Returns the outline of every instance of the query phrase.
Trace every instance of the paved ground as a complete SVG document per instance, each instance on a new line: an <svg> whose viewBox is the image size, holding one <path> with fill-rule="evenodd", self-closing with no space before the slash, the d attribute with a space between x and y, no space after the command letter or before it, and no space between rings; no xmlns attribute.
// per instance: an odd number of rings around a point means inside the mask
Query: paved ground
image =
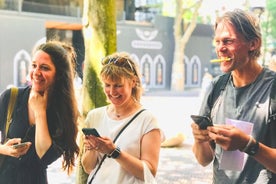
<svg viewBox="0 0 276 184"><path fill-rule="evenodd" d="M162 148L160 158L159 168L156 179L158 184L211 184L212 173L211 166L206 167L201 167L196 161L191 151L191 145L187 144L183 144L181 147L171 148Z"/></svg>
<svg viewBox="0 0 276 184"><path fill-rule="evenodd" d="M191 145L184 143L181 147L165 148L161 148L159 167L156 179L158 184L211 184L212 171L210 166L206 167L202 167L198 165L191 151ZM75 172L72 176L68 177L65 173L60 171L60 160L51 165L48 171L49 184L75 184Z"/></svg>
<svg viewBox="0 0 276 184"><path fill-rule="evenodd" d="M177 147L167 148L161 148L159 167L156 179L158 184L210 184L212 175L211 166L206 167L202 167L197 163L191 150L192 141L193 141L191 133L190 122L190 114L196 114L198 110L200 102L197 93L180 94L174 95L168 93L156 94L155 95L147 94L142 98L142 104L156 115L159 121L160 126L163 130L167 138L172 137L179 133L183 133L185 135L185 139L181 145ZM49 184L75 184L75 174L69 177L64 173L60 171L60 159L49 167L48 172Z"/></svg>

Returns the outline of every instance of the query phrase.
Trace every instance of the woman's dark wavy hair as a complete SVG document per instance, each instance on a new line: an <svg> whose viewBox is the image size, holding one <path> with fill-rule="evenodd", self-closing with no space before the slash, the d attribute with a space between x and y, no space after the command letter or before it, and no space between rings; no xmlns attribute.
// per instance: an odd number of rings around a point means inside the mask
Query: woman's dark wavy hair
<svg viewBox="0 0 276 184"><path fill-rule="evenodd" d="M75 62L76 56L73 46L57 41L49 41L43 44L42 44L35 49L35 51L41 50L45 52L50 56L53 63L56 69L55 83L52 88L52 91L49 97L47 112L48 123L49 129L53 142L57 144L63 148L63 159L62 166L63 170L67 170L68 175L70 173L75 165L75 160L79 153L79 148L76 142L78 132L78 128L77 124L79 116L79 113L75 94L73 81L75 73Z"/></svg>
<svg viewBox="0 0 276 184"><path fill-rule="evenodd" d="M251 41L255 39L258 39L262 44L262 36L258 18L252 13L244 11L240 9L235 9L235 10L227 12L221 17L218 17L215 24L215 31L216 29L218 24L222 22L230 23L231 24L235 27L236 31L242 35L245 39L247 41ZM261 52L261 43L260 46L254 50L249 53L250 56L254 58L258 58L260 56Z"/></svg>

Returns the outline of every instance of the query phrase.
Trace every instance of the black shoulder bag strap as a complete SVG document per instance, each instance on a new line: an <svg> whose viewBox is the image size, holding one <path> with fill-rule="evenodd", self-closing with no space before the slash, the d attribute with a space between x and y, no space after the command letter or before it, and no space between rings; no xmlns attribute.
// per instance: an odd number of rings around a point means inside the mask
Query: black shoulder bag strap
<svg viewBox="0 0 276 184"><path fill-rule="evenodd" d="M207 102L210 108L211 109L212 109L216 101L220 95L223 90L224 90L231 75L231 73L228 73L221 75L218 80L214 85L214 87L211 93L208 98L208 101Z"/></svg>
<svg viewBox="0 0 276 184"><path fill-rule="evenodd" d="M6 122L4 127L4 131L2 136L1 134L1 143L5 143L7 139L7 136L10 124L12 120L12 117L13 113L17 98L18 94L18 88L16 87L12 87L11 89L9 102L8 107ZM0 170L2 170L3 164L7 156L3 155L0 154Z"/></svg>
<svg viewBox="0 0 276 184"><path fill-rule="evenodd" d="M267 135L265 139L265 144L270 147L272 148L276 148L276 135L274 131L276 130L276 77L274 77L270 93L270 101L269 103L270 109L267 128ZM276 182L276 174L272 173L272 172L268 170L266 171L270 174L269 177L269 184L272 184Z"/></svg>
<svg viewBox="0 0 276 184"><path fill-rule="evenodd" d="M5 126L4 139L3 138L4 142L7 137L8 132L10 124L12 120L12 116L14 109L17 98L18 92L18 88L16 87L11 87L10 98L8 106L8 108L6 122Z"/></svg>
<svg viewBox="0 0 276 184"><path fill-rule="evenodd" d="M208 116L211 117L211 113L214 106L218 98L224 90L231 75L231 73L228 73L221 75L217 81L214 85L214 87L212 91L208 97L207 102L208 105L210 109ZM210 142L212 148L215 148L215 142L213 141Z"/></svg>
<svg viewBox="0 0 276 184"><path fill-rule="evenodd" d="M115 143L118 138L121 134L127 127L139 114L145 110L146 109L143 109L141 110L134 115L128 122L120 131L114 139L113 142ZM101 160L96 170L91 179L88 183L89 184L91 184L95 176L99 170L100 168L107 156L107 154L105 154Z"/></svg>
<svg viewBox="0 0 276 184"><path fill-rule="evenodd" d="M266 138L268 138L267 142L268 146L275 148L276 148L276 134L272 131L276 130L276 76L273 81L273 82L270 93L270 112L268 122L268 135L270 135Z"/></svg>

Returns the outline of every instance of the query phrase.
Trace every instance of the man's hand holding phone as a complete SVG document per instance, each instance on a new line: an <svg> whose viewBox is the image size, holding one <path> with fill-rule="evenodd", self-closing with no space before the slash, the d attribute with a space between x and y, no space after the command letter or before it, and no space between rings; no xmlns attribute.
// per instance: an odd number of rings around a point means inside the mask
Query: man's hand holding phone
<svg viewBox="0 0 276 184"><path fill-rule="evenodd" d="M195 115L191 115L191 117L196 124L198 124L199 128L203 130L207 129L208 126L213 126L212 120L208 117L206 116Z"/></svg>

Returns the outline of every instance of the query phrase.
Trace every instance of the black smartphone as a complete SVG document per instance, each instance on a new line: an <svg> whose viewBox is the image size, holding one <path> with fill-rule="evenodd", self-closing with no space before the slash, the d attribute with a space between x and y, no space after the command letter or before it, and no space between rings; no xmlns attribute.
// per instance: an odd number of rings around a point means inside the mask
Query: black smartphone
<svg viewBox="0 0 276 184"><path fill-rule="evenodd" d="M100 137L100 135L96 129L94 128L82 128L82 132L86 135L93 135L97 137Z"/></svg>
<svg viewBox="0 0 276 184"><path fill-rule="evenodd" d="M24 143L14 144L12 147L15 149L20 148L25 146L26 144L27 146L27 142L22 142Z"/></svg>
<svg viewBox="0 0 276 184"><path fill-rule="evenodd" d="M191 115L191 117L195 123L199 125L200 129L207 129L208 126L213 126L212 120L208 117L206 116L195 115Z"/></svg>

